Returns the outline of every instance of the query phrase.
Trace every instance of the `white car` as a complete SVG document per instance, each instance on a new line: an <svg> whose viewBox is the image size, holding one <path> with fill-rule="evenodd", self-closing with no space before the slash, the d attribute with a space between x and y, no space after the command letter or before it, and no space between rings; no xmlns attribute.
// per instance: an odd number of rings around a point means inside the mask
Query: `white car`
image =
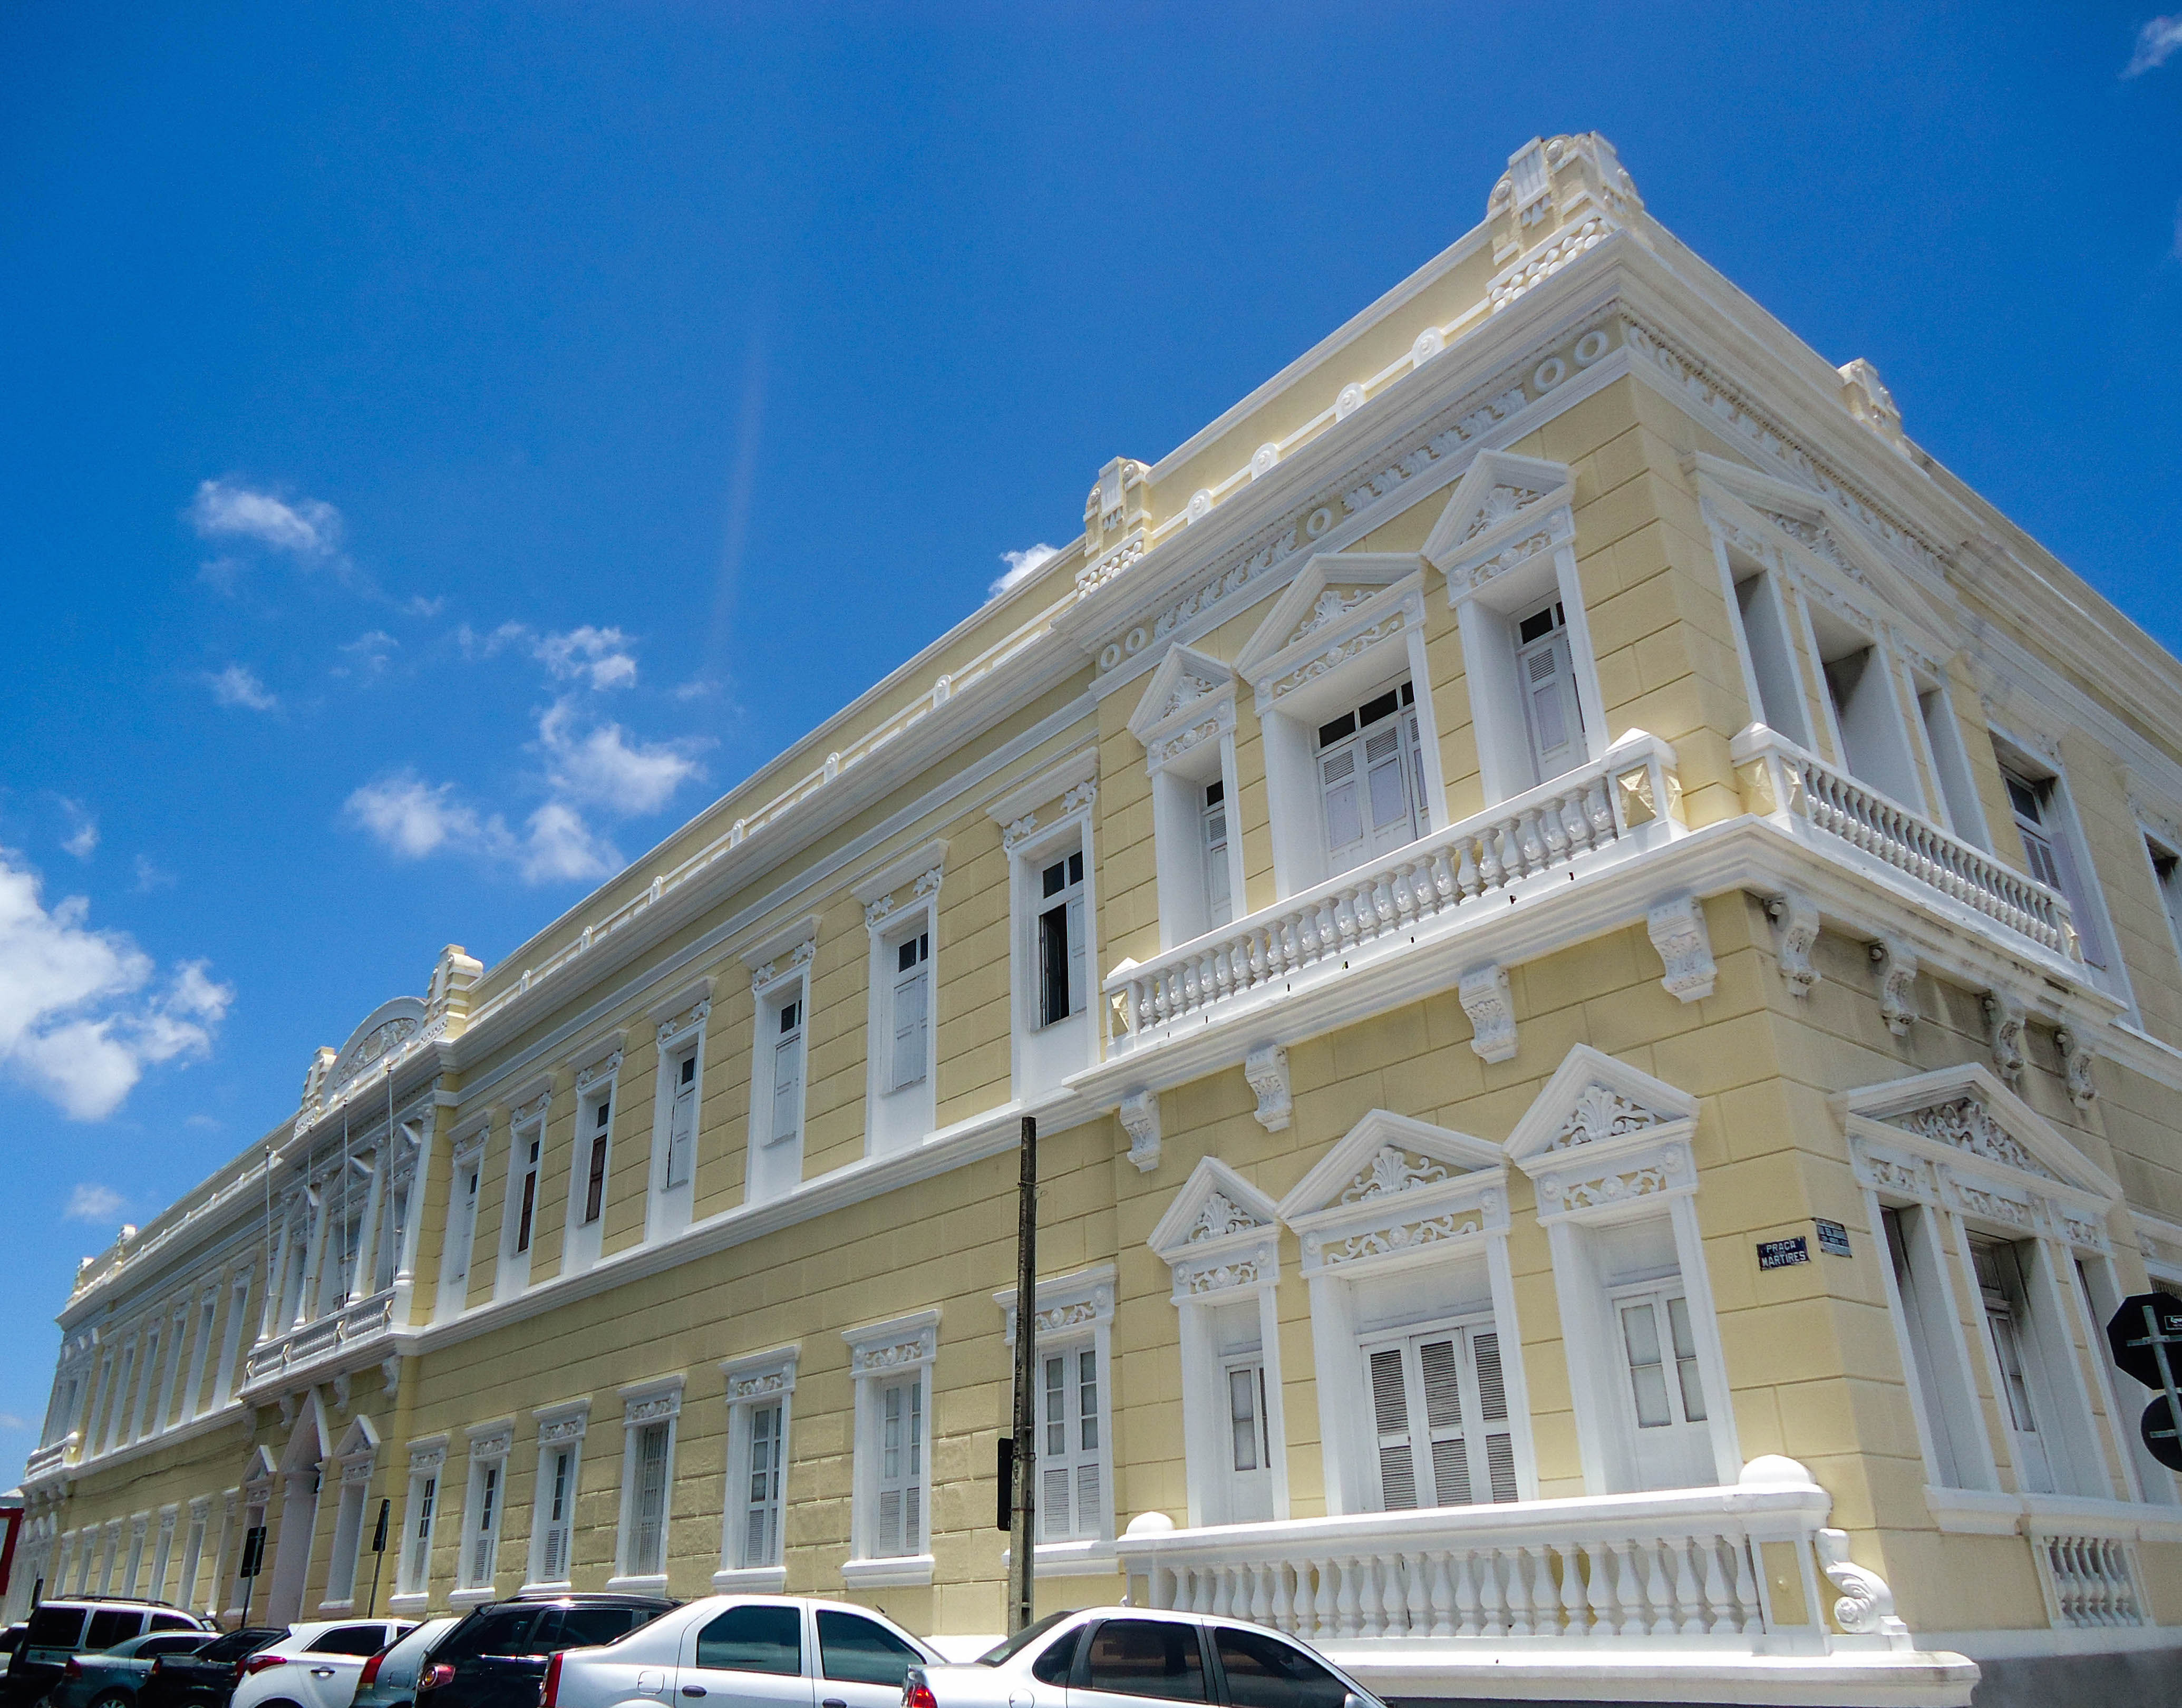
<svg viewBox="0 0 2182 1708"><path fill-rule="evenodd" d="M1113 1606L1049 1615L970 1664L921 1666L907 1674L901 1708L1146 1708L1149 1703L1227 1705L1227 1708L1383 1708L1375 1697L1303 1643L1251 1622L1200 1615Z"/></svg>
<svg viewBox="0 0 2182 1708"><path fill-rule="evenodd" d="M248 1658L229 1708L350 1708L365 1661L413 1629L413 1622L387 1619L299 1622L291 1626L286 1636Z"/></svg>
<svg viewBox="0 0 2182 1708"><path fill-rule="evenodd" d="M765 1595L717 1595L696 1600L660 1616L610 1645L564 1650L551 1658L541 1694L541 1708L902 1708L905 1680L912 1667L938 1666L939 1652L869 1608L807 1598Z"/></svg>

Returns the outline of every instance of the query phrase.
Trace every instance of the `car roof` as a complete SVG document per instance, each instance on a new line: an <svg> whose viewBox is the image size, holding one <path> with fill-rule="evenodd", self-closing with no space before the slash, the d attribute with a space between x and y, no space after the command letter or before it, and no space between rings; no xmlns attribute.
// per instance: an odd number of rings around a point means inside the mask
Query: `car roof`
<svg viewBox="0 0 2182 1708"><path fill-rule="evenodd" d="M57 1606L91 1609L116 1607L180 1612L194 1618L197 1616L171 1603L144 1598L87 1594L65 1596L48 1596L40 1602L38 1611Z"/></svg>
<svg viewBox="0 0 2182 1708"><path fill-rule="evenodd" d="M617 1605L670 1609L684 1605L668 1597L624 1592L595 1592L566 1591L524 1594L483 1605L474 1611L485 1612L514 1607L562 1605Z"/></svg>

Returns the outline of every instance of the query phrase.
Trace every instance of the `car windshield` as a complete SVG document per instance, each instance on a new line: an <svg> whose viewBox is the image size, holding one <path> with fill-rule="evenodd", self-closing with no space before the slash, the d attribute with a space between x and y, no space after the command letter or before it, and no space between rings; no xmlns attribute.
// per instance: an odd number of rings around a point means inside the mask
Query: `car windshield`
<svg viewBox="0 0 2182 1708"><path fill-rule="evenodd" d="M1000 1666L1026 1649L1033 1646L1057 1625L1075 1616L1074 1609L1050 1614L1027 1627L977 1658L977 1664L989 1666Z"/></svg>

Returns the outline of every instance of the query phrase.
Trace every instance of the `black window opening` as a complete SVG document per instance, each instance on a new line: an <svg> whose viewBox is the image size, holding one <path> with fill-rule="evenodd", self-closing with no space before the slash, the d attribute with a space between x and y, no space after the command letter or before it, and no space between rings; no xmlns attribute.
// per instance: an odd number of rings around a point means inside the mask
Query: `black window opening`
<svg viewBox="0 0 2182 1708"><path fill-rule="evenodd" d="M1087 1004L1084 969L1085 929L1083 892L1085 863L1080 849L1044 865L1040 873L1041 911L1038 918L1039 1025L1051 1025L1083 1010Z"/></svg>
<svg viewBox="0 0 2182 1708"><path fill-rule="evenodd" d="M597 1221L601 1214L607 1167L611 1101L601 1097L595 1107L589 1161L584 1221L586 1224Z"/></svg>

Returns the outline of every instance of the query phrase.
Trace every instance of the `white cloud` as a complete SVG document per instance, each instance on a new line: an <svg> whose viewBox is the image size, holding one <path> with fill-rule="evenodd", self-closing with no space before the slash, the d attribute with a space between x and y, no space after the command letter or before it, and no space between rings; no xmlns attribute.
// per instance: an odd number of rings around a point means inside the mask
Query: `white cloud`
<svg viewBox="0 0 2182 1708"><path fill-rule="evenodd" d="M2182 47L2182 14L2153 17L2140 26L2130 61L2121 74L2124 78L2132 78L2160 67Z"/></svg>
<svg viewBox="0 0 2182 1708"><path fill-rule="evenodd" d="M209 674L205 679L217 703L224 707L241 707L262 713L276 709L279 702L252 669L243 665L232 664L219 673Z"/></svg>
<svg viewBox="0 0 2182 1708"><path fill-rule="evenodd" d="M177 881L173 874L158 867L149 857L140 852L134 858L133 868L135 877L134 889L136 893L145 894L171 886Z"/></svg>
<svg viewBox="0 0 2182 1708"><path fill-rule="evenodd" d="M400 858L419 859L446 846L473 851L490 844L490 825L469 807L454 800L454 785L427 785L413 770L404 769L371 781L356 790L345 802L346 813Z"/></svg>
<svg viewBox="0 0 2182 1708"><path fill-rule="evenodd" d="M29 1420L10 1413L0 1412L0 1429L16 1431L26 1430L32 1427Z"/></svg>
<svg viewBox="0 0 2182 1708"><path fill-rule="evenodd" d="M127 1205L121 1195L110 1187L91 1183L80 1183L75 1186L63 1213L64 1219L96 1223L108 1223L116 1221Z"/></svg>
<svg viewBox="0 0 2182 1708"><path fill-rule="evenodd" d="M62 798L60 805L70 821L71 830L60 844L64 851L80 860L89 861L99 844L100 833L96 818L75 800Z"/></svg>
<svg viewBox="0 0 2182 1708"><path fill-rule="evenodd" d="M393 652L399 648L400 642L383 630L373 629L340 646L338 650L351 662L334 668L335 676L360 675L367 679L374 679L386 669Z"/></svg>
<svg viewBox="0 0 2182 1708"><path fill-rule="evenodd" d="M0 850L0 1067L80 1121L102 1118L121 1103L150 1063L205 1056L234 992L210 978L202 962L180 962L163 989L152 990L155 963L126 934L87 928L88 898L66 897L48 912L42 903L38 878L7 851Z"/></svg>
<svg viewBox="0 0 2182 1708"><path fill-rule="evenodd" d="M401 608L405 614L428 618L438 615L447 602L445 596L429 598L418 595L411 597Z"/></svg>
<svg viewBox="0 0 2182 1708"><path fill-rule="evenodd" d="M564 696L540 718L540 740L549 757L548 778L557 793L577 802L600 806L621 816L639 816L659 810L685 780L701 774L701 768L684 743L629 745L619 723L609 724L578 735L570 728L576 716L574 700Z"/></svg>
<svg viewBox="0 0 2182 1708"><path fill-rule="evenodd" d="M210 480L201 483L187 515L199 535L207 539L243 538L302 557L330 557L338 547L341 528L340 514L332 505L306 497L291 502L246 487Z"/></svg>
<svg viewBox="0 0 2182 1708"><path fill-rule="evenodd" d="M1025 550L1005 552L1000 555L1009 568L989 585L989 599L997 597L1029 578L1048 562L1059 555L1059 549L1042 541Z"/></svg>
<svg viewBox="0 0 2182 1708"><path fill-rule="evenodd" d="M526 882L536 884L568 879L597 879L611 875L625 863L617 848L592 832L579 812L563 801L548 801L533 814L527 827L529 834L518 866Z"/></svg>
<svg viewBox="0 0 2182 1708"><path fill-rule="evenodd" d="M601 629L586 624L565 633L547 635L538 639L532 655L545 664L556 680L588 678L590 687L598 690L634 685L637 674L636 663L628 650L629 640L618 628Z"/></svg>

